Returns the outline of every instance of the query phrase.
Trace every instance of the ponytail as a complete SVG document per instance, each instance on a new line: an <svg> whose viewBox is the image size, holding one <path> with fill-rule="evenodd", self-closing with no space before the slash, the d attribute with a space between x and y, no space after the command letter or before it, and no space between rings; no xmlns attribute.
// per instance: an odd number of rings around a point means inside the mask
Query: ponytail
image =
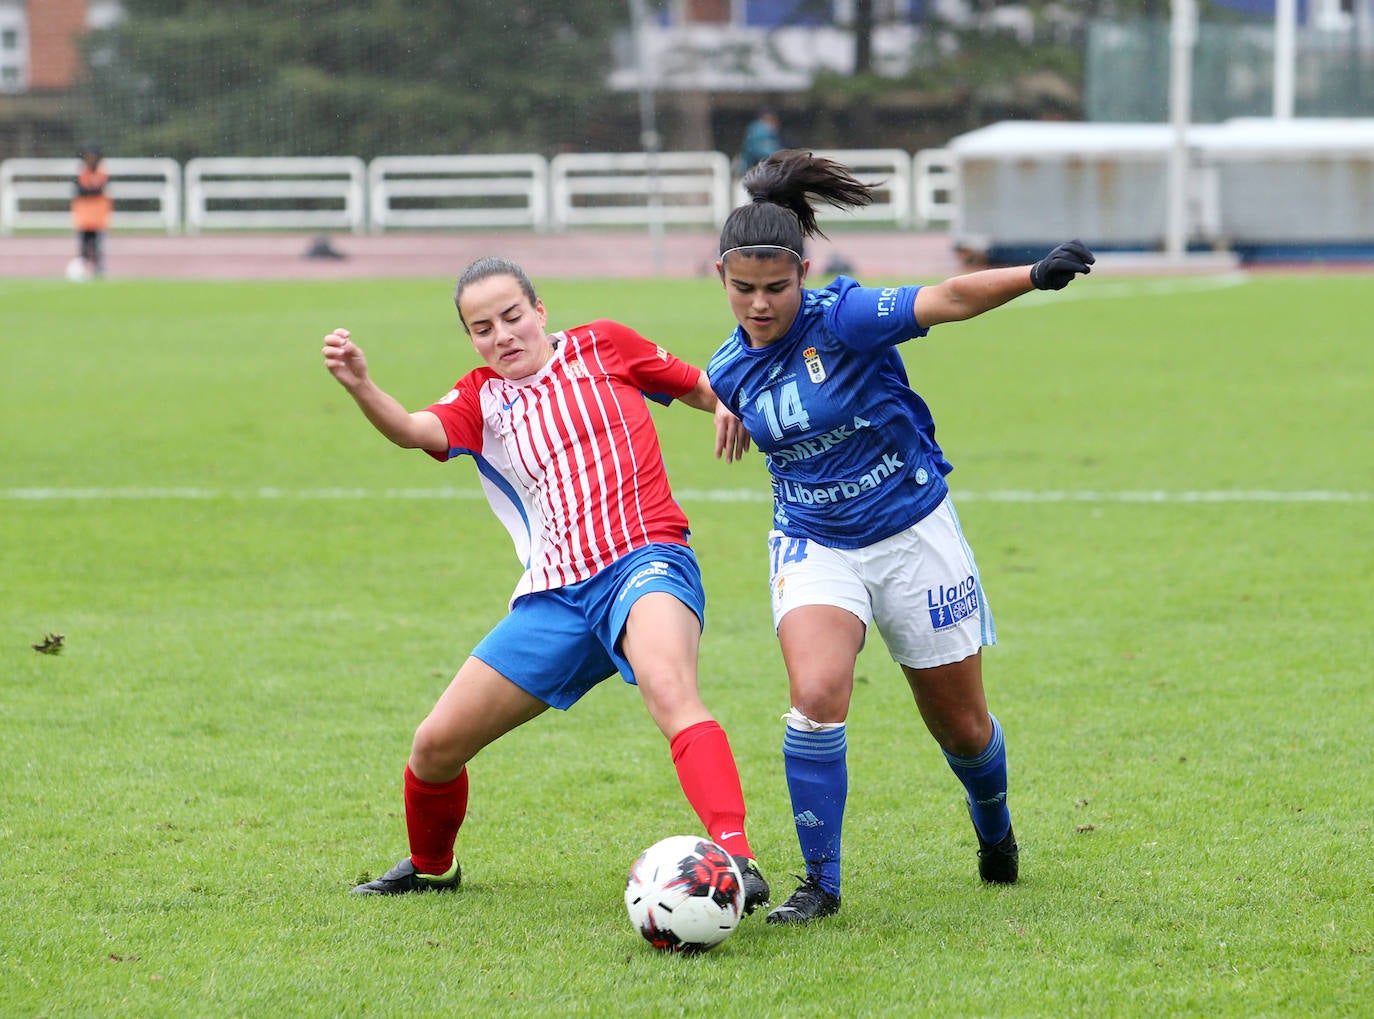
<svg viewBox="0 0 1374 1019"><path fill-rule="evenodd" d="M833 161L802 150L781 150L755 166L744 176L743 187L752 200L730 212L722 229L719 251L722 255L734 248L762 246L787 248L800 258L805 238L825 234L818 226L813 201L821 201L840 209L861 207L873 201L872 186L856 180L845 167Z"/></svg>

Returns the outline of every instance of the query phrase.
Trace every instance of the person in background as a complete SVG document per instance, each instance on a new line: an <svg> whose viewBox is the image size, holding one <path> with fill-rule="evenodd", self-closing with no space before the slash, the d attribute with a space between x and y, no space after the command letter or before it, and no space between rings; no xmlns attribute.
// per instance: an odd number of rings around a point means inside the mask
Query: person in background
<svg viewBox="0 0 1374 1019"><path fill-rule="evenodd" d="M461 322L484 365L465 374L435 403L411 413L373 382L362 350L343 328L324 337L324 364L378 431L398 446L423 450L442 462L465 454L474 458L486 497L525 566L504 618L479 642L415 733L402 781L410 853L381 877L352 888L359 895L455 890L462 880L454 845L468 809L469 763L486 745L552 707L567 710L594 686L617 672L637 690L666 740L683 791L711 839L733 855L742 872L746 914L768 901L769 892L745 833L745 806L737 766L725 733L703 704L698 688L698 651L705 601L698 563L688 541L688 521L671 493L648 399L665 404L674 399L711 413L717 402L704 373L625 326L605 319L547 334L545 307L522 268L503 258L482 258L467 266L457 282L455 301ZM743 430L723 443L727 456L743 453Z"/></svg>
<svg viewBox="0 0 1374 1019"><path fill-rule="evenodd" d="M74 227L78 236L78 258L85 264L88 275L99 276L104 274L104 236L108 229L114 203L107 193L108 175L103 166L101 148L93 143L87 143L80 151L81 166L75 181L75 194L71 203L71 213Z"/></svg>
<svg viewBox="0 0 1374 1019"><path fill-rule="evenodd" d="M780 121L776 112L770 109L765 109L748 125L744 134L738 158L738 171L741 176L745 174L756 165L783 147L780 135Z"/></svg>
<svg viewBox="0 0 1374 1019"><path fill-rule="evenodd" d="M813 199L846 209L871 202L873 191L838 164L805 152L783 150L756 166L742 183L751 200L731 213L721 230L717 268L737 327L708 363L708 377L722 404L716 416L720 449L737 415L767 461L774 493L774 525L768 538L773 619L788 676L791 708L783 717L785 774L806 873L798 889L766 918L769 923L802 923L835 914L841 903L841 832L848 791L846 720L853 692L856 660L874 623L914 696L918 712L961 784L977 840L981 880L1006 885L1018 879L1019 851L1007 802L1007 762L1003 728L988 709L982 678L981 648L995 643L995 630L977 568L944 479L953 468L937 443L931 410L910 385L897 345L940 324L972 318L1035 289L1060 289L1092 266L1094 255L1077 240L1062 244L1034 265L985 269L926 286L867 288L842 275L821 289L807 289L803 241L818 231Z"/></svg>

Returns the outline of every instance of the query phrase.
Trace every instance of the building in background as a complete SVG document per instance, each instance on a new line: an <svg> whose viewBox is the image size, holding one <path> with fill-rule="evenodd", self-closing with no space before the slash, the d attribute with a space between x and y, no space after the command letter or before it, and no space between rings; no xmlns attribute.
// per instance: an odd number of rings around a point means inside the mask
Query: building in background
<svg viewBox="0 0 1374 1019"><path fill-rule="evenodd" d="M951 136L1003 119L1076 119L1146 122L1159 120L1167 92L1169 0L1104 0L1094 3L994 2L980 0L615 0L616 9L649 11L637 31L626 29L615 38L606 81L618 92L653 91L662 147L673 150L728 150L737 145L747 123L764 105L779 110L791 144L836 148L896 148L912 151L941 145ZM0 0L0 157L69 155L94 120L90 94L82 88L84 34L120 20L120 0ZM1374 0L1295 0L1299 25L1297 110L1299 116L1369 116L1374 99ZM1274 0L1207 0L1203 12L1234 14L1202 29L1196 64L1194 93L1198 119L1264 115L1272 92ZM975 31L1020 41L1022 52L988 58L991 74L963 73L961 82L913 71L913 63L947 56ZM613 151L640 144L639 124L611 116L591 145ZM1036 57L1055 47L1082 55L1083 71L1033 66ZM860 72L868 83L853 91L841 80ZM464 53L462 39L434 44Z"/></svg>
<svg viewBox="0 0 1374 1019"><path fill-rule="evenodd" d="M1089 4L991 3L974 0L673 0L661 14L620 39L609 83L618 90L650 89L656 93L668 148L705 149L739 137L752 113L764 104L780 110L795 143L827 147L892 147L912 150L939 145L948 137L1000 119L1069 119L1147 121L1167 119L1170 2ZM1374 0L1295 0L1299 38L1299 114L1309 116L1367 116L1374 94ZM1202 120L1267 114L1272 90L1275 0L1213 0L1210 13L1223 16L1204 27L1195 74ZM1086 54L1083 78L1034 67L998 85L986 80L982 87L922 88L921 74L910 74L920 54L947 54L963 33L999 35L1019 41L1027 58L1048 45L1065 44ZM862 101L845 103L840 89L815 88L820 75L848 76L860 71L894 79L893 89L865 92Z"/></svg>
<svg viewBox="0 0 1374 1019"><path fill-rule="evenodd" d="M81 46L82 36L91 29L109 26L123 14L118 0L0 0L0 157L71 154L75 158L75 125L82 101L78 87L84 68Z"/></svg>
<svg viewBox="0 0 1374 1019"><path fill-rule="evenodd" d="M1357 27L1358 21L1374 16L1374 5L1367 0L1296 0L1298 24L1324 31L1349 31ZM1275 0L1213 0L1216 5L1268 20L1274 17L1276 5Z"/></svg>
<svg viewBox="0 0 1374 1019"><path fill-rule="evenodd" d="M667 148L705 151L735 142L761 106L775 107L795 130L797 144L818 144L814 139L825 132L809 129L814 114L804 98L818 72L853 73L858 58L874 68L901 73L932 0L873 0L869 8L873 29L865 35L867 51L857 54L853 25L855 0L674 0L664 12L644 23L637 34L626 32L617 42L609 84L615 90L651 89L657 94Z"/></svg>

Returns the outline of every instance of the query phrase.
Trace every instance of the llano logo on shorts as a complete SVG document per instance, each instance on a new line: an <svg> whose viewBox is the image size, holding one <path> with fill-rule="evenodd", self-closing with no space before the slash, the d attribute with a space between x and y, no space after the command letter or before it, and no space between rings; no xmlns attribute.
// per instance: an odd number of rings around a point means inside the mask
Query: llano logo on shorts
<svg viewBox="0 0 1374 1019"><path fill-rule="evenodd" d="M927 591L927 605L931 620L933 630L938 631L955 626L979 610L978 587L976 579L971 575L956 585L941 585Z"/></svg>

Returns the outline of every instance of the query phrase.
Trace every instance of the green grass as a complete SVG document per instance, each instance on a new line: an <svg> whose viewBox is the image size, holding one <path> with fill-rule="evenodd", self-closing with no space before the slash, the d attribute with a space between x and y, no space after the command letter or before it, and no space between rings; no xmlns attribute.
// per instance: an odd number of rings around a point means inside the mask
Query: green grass
<svg viewBox="0 0 1374 1019"><path fill-rule="evenodd" d="M1362 1016L1374 1009L1374 880L1370 863L1374 629L1374 361L1368 276L1262 276L1246 282L1094 278L910 343L906 360L957 469L951 479L1000 627L985 668L991 704L1007 729L1024 880L1012 889L981 888L958 790L876 637L863 655L849 732L851 780L843 912L812 930L775 929L752 917L722 947L698 959L655 955L629 928L620 898L624 871L638 850L665 834L696 831L661 740L632 690L609 681L568 714L549 712L473 762L471 811L458 845L466 879L460 894L374 902L346 895L355 879L385 870L405 849L399 778L412 732L465 654L502 612L517 569L504 534L478 499L472 469L393 449L368 426L320 365L319 338L338 324L352 328L381 383L412 407L431 401L475 361L449 305L449 281L248 284L0 281L0 1014L7 1016L517 1015L858 1016ZM767 614L763 467L715 463L707 417L676 407L658 414L670 470L693 521L710 600L701 672L707 701L729 730L751 803L751 836L778 895L798 865L779 753L786 687ZM696 282L544 282L554 326L610 314L702 364L729 325L716 284ZM49 631L66 635L60 656L30 650Z"/></svg>

